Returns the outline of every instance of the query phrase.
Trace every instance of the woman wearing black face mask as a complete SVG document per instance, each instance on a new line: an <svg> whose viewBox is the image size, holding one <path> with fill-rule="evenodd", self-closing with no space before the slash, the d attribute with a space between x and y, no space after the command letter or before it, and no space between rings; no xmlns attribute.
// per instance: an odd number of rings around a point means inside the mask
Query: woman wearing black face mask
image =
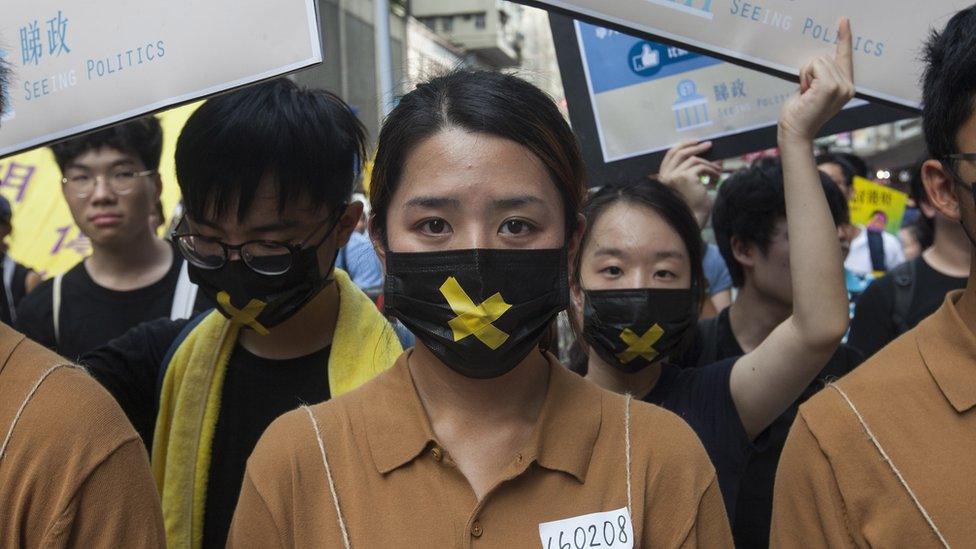
<svg viewBox="0 0 976 549"><path fill-rule="evenodd" d="M544 330L569 300L567 267L582 229L577 211L583 192L583 166L574 136L552 101L536 88L513 76L466 70L430 81L403 98L382 129L371 185L373 212L371 230L387 269L386 302L389 311L415 332L418 342L390 371L345 398L287 415L269 429L252 455L229 543L235 546L453 547L477 543L484 547L647 546L729 546L731 539L714 471L691 429L665 410L602 390L567 371L537 346ZM658 432L658 438L630 437L631 432Z"/></svg>
<svg viewBox="0 0 976 549"><path fill-rule="evenodd" d="M589 350L585 376L605 388L663 406L683 417L697 432L716 467L729 515L733 515L739 484L753 446L765 429L798 397L834 353L847 327L847 301L836 231L815 166L810 141L822 125L845 104L853 87L840 61L819 60L805 69L803 90L785 106L780 122L779 138L785 177L790 268L793 285L793 315L776 328L756 349L746 355L701 368L681 370L679 350L694 333L698 306L703 300L702 243L692 213L676 194L655 181L603 188L583 206L587 224L574 274L573 295L574 321Z"/></svg>

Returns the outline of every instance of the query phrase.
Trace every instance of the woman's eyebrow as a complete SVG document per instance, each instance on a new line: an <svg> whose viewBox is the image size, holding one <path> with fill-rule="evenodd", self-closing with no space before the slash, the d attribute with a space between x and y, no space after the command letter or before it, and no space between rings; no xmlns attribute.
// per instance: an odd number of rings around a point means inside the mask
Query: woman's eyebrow
<svg viewBox="0 0 976 549"><path fill-rule="evenodd" d="M491 209L496 211L515 208L528 205L541 205L545 203L541 198L533 195L520 195L516 196L501 198L493 200L491 204Z"/></svg>
<svg viewBox="0 0 976 549"><path fill-rule="evenodd" d="M404 208L414 207L433 208L439 208L450 207L458 210L461 206L461 202L458 198L429 196L418 196L409 199L404 204Z"/></svg>

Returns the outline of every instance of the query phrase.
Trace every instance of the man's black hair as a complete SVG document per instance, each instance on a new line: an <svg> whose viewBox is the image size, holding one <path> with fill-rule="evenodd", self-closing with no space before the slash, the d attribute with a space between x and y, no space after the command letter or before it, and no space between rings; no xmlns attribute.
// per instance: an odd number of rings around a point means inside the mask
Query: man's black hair
<svg viewBox="0 0 976 549"><path fill-rule="evenodd" d="M325 206L334 208L350 199L366 154L366 131L344 101L327 91L301 88L287 78L279 78L210 99L191 115L179 136L175 155L176 173L187 213L192 219L220 219L236 204L236 219L242 220L252 204L258 187L265 176L272 178L280 212L292 201L303 201L316 209Z"/></svg>
<svg viewBox="0 0 976 549"><path fill-rule="evenodd" d="M925 138L931 158L944 159L949 155L960 152L956 140L959 129L973 116L976 94L976 9L975 5L958 12L952 17L942 31L933 31L925 46L924 59L926 63L923 80L923 123Z"/></svg>
<svg viewBox="0 0 976 549"><path fill-rule="evenodd" d="M853 189L853 180L856 175L860 175L854 165L845 157L838 153L828 152L817 156L815 161L818 166L824 164L832 163L838 165L843 173L846 184L849 188Z"/></svg>
<svg viewBox="0 0 976 549"><path fill-rule="evenodd" d="M63 172L74 160L88 152L105 148L109 148L138 157L147 169L158 170L162 151L163 135L159 120L154 116L147 116L64 141L51 146L57 163Z"/></svg>
<svg viewBox="0 0 976 549"><path fill-rule="evenodd" d="M713 208L712 221L716 242L729 270L735 286L740 288L744 283L744 270L736 260L731 245L731 237L736 237L742 242L755 245L764 255L768 252L777 223L786 217L786 206L782 165L777 161L766 161L734 173L721 185ZM849 223L849 209L843 193L827 175L818 171L821 182L834 223L838 225Z"/></svg>
<svg viewBox="0 0 976 549"><path fill-rule="evenodd" d="M854 174L863 178L871 179L870 175L871 169L865 160L856 154L849 152L834 152L834 156L843 160L854 170Z"/></svg>

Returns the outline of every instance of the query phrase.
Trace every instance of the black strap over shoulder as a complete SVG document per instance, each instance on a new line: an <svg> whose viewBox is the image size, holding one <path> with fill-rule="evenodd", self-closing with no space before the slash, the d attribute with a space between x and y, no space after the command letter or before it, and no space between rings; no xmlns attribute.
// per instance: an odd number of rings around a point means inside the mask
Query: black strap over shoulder
<svg viewBox="0 0 976 549"><path fill-rule="evenodd" d="M880 232L867 229L867 234L872 270L876 272L883 272L887 271L886 258L885 258L883 234Z"/></svg>
<svg viewBox="0 0 976 549"><path fill-rule="evenodd" d="M912 328L909 322L917 275L917 262L922 258L904 263L891 270L887 275L892 277L894 284L894 303L892 319L899 335L906 332Z"/></svg>

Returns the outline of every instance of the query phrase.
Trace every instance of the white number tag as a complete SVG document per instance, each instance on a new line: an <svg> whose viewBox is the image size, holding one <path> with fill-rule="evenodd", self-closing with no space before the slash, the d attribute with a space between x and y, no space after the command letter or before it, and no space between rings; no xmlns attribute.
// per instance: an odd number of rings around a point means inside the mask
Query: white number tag
<svg viewBox="0 0 976 549"><path fill-rule="evenodd" d="M539 524L542 549L572 549L603 548L631 549L634 545L633 538L633 528L629 511L625 507L614 511L600 512Z"/></svg>

